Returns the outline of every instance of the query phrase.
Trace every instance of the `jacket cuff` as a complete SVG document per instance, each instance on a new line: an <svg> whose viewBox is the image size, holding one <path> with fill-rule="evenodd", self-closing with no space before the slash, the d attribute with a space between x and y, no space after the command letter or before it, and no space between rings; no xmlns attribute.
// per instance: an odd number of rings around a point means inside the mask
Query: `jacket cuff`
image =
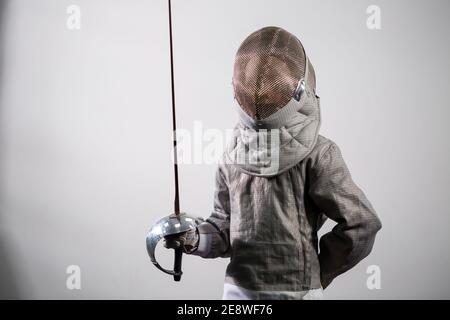
<svg viewBox="0 0 450 320"><path fill-rule="evenodd" d="M203 257L207 256L210 253L212 245L212 235L210 234L200 233L199 231L199 241L197 249L191 254L193 255L197 255Z"/></svg>
<svg viewBox="0 0 450 320"><path fill-rule="evenodd" d="M204 258L215 257L221 253L223 245L222 244L222 239L218 230L210 222L204 222L197 226L198 234L199 232L199 239L198 248L191 254L200 256Z"/></svg>

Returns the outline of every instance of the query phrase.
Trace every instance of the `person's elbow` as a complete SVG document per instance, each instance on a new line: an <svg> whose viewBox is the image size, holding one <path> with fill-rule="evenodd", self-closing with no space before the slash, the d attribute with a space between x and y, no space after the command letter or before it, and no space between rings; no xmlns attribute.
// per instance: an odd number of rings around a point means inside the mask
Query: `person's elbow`
<svg viewBox="0 0 450 320"><path fill-rule="evenodd" d="M365 256L369 254L371 251L374 244L377 233L379 232L382 227L382 225L381 221L377 215L375 214L374 214L370 216L372 217L366 219L363 224L363 228L364 232L361 232L362 243L366 243L366 247L365 249L366 253Z"/></svg>
<svg viewBox="0 0 450 320"><path fill-rule="evenodd" d="M375 213L370 220L369 225L369 232L374 236L381 230L382 226L381 220L379 218Z"/></svg>

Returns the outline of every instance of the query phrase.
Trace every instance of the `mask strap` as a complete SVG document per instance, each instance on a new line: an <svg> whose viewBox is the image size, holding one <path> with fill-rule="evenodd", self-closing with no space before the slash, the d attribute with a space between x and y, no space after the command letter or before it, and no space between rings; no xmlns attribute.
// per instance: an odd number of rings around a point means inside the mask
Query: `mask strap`
<svg viewBox="0 0 450 320"><path fill-rule="evenodd" d="M307 56L306 57L306 62L305 73L305 77L304 75L305 82L307 82L309 78L309 60Z"/></svg>

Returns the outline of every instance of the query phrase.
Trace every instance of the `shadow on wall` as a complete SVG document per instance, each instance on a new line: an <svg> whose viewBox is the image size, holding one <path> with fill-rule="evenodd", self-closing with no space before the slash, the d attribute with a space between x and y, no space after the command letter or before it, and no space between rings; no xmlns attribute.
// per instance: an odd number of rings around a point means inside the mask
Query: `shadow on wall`
<svg viewBox="0 0 450 320"><path fill-rule="evenodd" d="M17 281L18 280L12 264L10 259L11 257L9 253L8 249L6 245L5 238L3 235L3 231L0 231L0 299L20 299L21 296Z"/></svg>
<svg viewBox="0 0 450 320"><path fill-rule="evenodd" d="M0 193L0 299L16 299L21 297L16 274L11 259L11 253L8 249L8 244L4 228L2 228L2 221L6 213L5 202L3 198L5 195ZM1 156L2 153L4 134L1 130L4 126L2 126L4 110L2 110L2 106L3 94L4 64L5 33L6 25L5 21L6 19L7 9L9 0L0 0L0 154ZM6 190L3 184L6 180L2 178L4 174L5 167L0 156L0 191Z"/></svg>

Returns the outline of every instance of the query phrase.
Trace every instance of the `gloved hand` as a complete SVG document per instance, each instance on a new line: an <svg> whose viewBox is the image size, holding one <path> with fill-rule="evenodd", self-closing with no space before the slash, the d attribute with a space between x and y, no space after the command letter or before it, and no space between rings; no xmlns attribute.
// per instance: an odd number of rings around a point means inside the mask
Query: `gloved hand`
<svg viewBox="0 0 450 320"><path fill-rule="evenodd" d="M167 236L165 236L163 244L165 248L171 249L175 249L181 247L184 253L192 253L197 250L199 241L199 237L197 229L193 229L185 232L180 233Z"/></svg>

